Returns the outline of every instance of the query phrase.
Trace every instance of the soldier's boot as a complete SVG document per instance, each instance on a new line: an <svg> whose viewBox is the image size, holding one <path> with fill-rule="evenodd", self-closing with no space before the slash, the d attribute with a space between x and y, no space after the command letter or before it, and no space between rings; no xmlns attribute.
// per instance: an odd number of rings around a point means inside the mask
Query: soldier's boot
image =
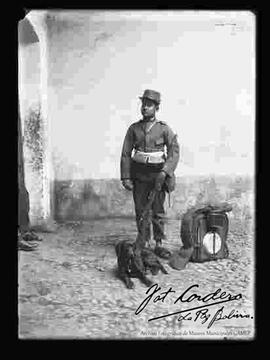
<svg viewBox="0 0 270 360"><path fill-rule="evenodd" d="M38 244L34 242L30 242L24 239L23 234L24 236L24 231L22 229L18 229L18 250L28 251L32 251L36 249L38 245Z"/></svg>
<svg viewBox="0 0 270 360"><path fill-rule="evenodd" d="M168 259L170 258L171 254L171 252L165 248L163 247L162 246L162 241L163 240L160 239L156 240L156 245L154 251L155 254L159 257L167 260Z"/></svg>
<svg viewBox="0 0 270 360"><path fill-rule="evenodd" d="M19 239L18 244L18 250L27 251L32 251L36 249L38 245L37 243L32 243L30 244L29 242L22 240L24 239Z"/></svg>
<svg viewBox="0 0 270 360"><path fill-rule="evenodd" d="M23 233L22 236L24 241L42 241L42 239L36 234L31 230L28 231Z"/></svg>

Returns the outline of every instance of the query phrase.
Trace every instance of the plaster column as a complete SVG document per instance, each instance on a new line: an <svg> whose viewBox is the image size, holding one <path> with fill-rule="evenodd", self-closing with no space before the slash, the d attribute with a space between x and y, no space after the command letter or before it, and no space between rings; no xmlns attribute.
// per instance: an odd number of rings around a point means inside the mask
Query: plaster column
<svg viewBox="0 0 270 360"><path fill-rule="evenodd" d="M47 12L43 11L31 10L26 17L31 23L39 39L40 49L40 90L41 112L43 123L43 146L44 152L43 152L42 175L42 218L39 223L44 224L49 224L53 218L53 208L52 204L53 186L53 177L51 157L50 132L50 119L48 111L48 44L46 20Z"/></svg>

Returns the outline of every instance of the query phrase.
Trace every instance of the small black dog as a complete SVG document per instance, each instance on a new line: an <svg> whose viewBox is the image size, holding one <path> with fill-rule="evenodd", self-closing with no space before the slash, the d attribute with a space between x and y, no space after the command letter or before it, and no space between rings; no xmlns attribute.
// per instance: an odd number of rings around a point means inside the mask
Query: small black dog
<svg viewBox="0 0 270 360"><path fill-rule="evenodd" d="M129 289L134 288L134 284L130 278L139 278L147 287L153 285L153 283L146 275L146 271L149 269L153 275L157 275L160 270L165 274L168 274L166 270L157 257L150 249L137 247L135 242L124 240L116 244L115 248L117 256L119 277L120 277Z"/></svg>

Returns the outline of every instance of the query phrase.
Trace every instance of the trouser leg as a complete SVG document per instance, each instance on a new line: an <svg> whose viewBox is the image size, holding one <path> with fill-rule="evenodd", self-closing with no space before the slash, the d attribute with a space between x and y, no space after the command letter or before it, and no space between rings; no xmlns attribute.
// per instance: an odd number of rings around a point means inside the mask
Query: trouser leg
<svg viewBox="0 0 270 360"><path fill-rule="evenodd" d="M138 233L145 237L145 241L150 241L151 235L150 221L141 222L140 220L141 220L142 213L148 201L148 196L149 194L152 189L153 185L149 183L136 180L134 182L133 194L134 204L135 204L136 222ZM144 229L142 225L142 224L144 224Z"/></svg>
<svg viewBox="0 0 270 360"><path fill-rule="evenodd" d="M166 192L164 190L160 190L162 191L157 192L152 207L152 214L153 230L153 234L154 240L159 243L162 239L166 239L165 232L164 233L165 227L165 218L165 213L164 204L166 196Z"/></svg>

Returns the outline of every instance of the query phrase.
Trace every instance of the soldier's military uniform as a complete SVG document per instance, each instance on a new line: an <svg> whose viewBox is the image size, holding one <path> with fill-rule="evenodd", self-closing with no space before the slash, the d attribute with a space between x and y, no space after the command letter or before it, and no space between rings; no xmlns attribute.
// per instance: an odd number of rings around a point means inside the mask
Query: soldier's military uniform
<svg viewBox="0 0 270 360"><path fill-rule="evenodd" d="M156 242L161 242L161 240L166 238L164 231L164 204L166 193L173 190L173 188L168 189L169 180L175 180L174 173L179 160L179 146L176 135L166 123L155 118L150 125L142 119L134 123L128 128L123 145L121 159L121 180L130 179L133 183L133 195L135 206L137 228L139 233L141 233L139 222L143 210L146 205L149 192L154 188L156 179L159 173L163 171L167 174L165 182L161 189L156 196L152 206L152 215L153 237ZM147 240L150 240L151 233L150 224L146 230Z"/></svg>

